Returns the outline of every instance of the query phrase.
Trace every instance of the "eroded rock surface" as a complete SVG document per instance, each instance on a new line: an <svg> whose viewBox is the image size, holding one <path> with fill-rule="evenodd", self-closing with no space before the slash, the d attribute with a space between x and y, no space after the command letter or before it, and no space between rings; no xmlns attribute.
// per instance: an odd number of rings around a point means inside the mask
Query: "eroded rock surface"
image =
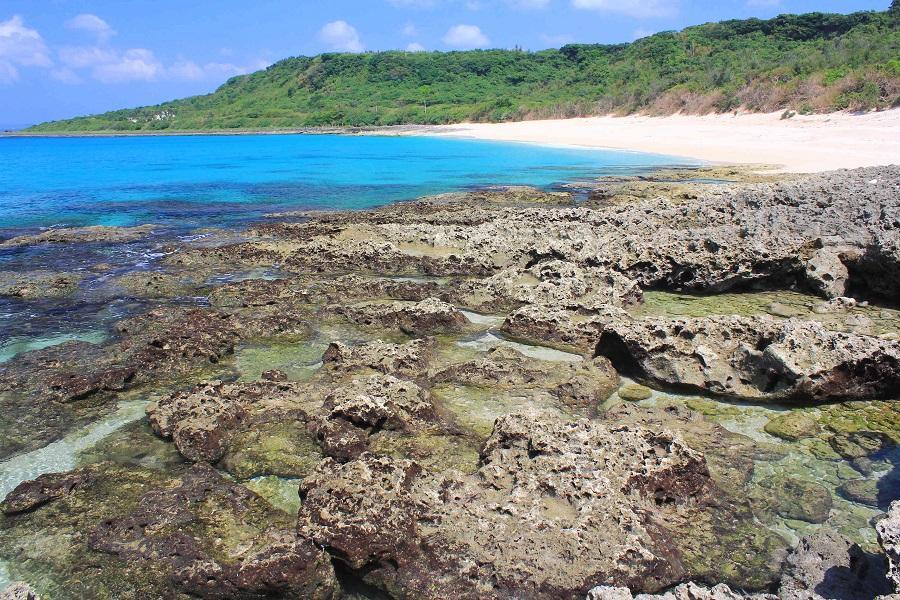
<svg viewBox="0 0 900 600"><path fill-rule="evenodd" d="M692 319L627 319L598 323L600 331L596 353L610 357L620 370L629 371L662 383L696 389L719 395L754 399L820 401L831 399L873 399L895 393L900 385L900 343L859 335L827 331L816 323L797 320L777 321L767 317L711 317Z"/></svg>
<svg viewBox="0 0 900 600"><path fill-rule="evenodd" d="M334 554L353 568L363 570L367 582L400 596L481 598L514 596L551 597L582 595L600 583L619 584L655 592L690 575L668 522L721 507L708 504L715 489L703 456L669 433L631 427L610 427L585 420L566 422L531 414L500 417L482 452L481 467L475 475L426 475L417 463L365 453L350 463L325 462L301 486L302 505L298 522L299 532L332 549Z"/></svg>
<svg viewBox="0 0 900 600"><path fill-rule="evenodd" d="M586 600L778 600L776 596L769 594L745 594L734 591L726 585L722 584L709 588L692 582L679 585L670 591L660 594L632 594L628 588L607 586L600 586L591 590Z"/></svg>
<svg viewBox="0 0 900 600"><path fill-rule="evenodd" d="M886 517L877 524L876 529L878 536L879 542L886 554L889 562L889 577L899 592L900 590L900 501L894 501L891 506Z"/></svg>
<svg viewBox="0 0 900 600"><path fill-rule="evenodd" d="M332 599L338 587L331 564L323 550L296 536L289 517L246 488L227 481L208 465L198 464L176 479L148 470L102 464L71 473L44 476L44 487L70 490L31 507L27 515L13 515L0 523L0 537L6 547L14 549L53 582L43 581L54 597L170 597L177 593L208 598L273 596ZM11 494L16 497L30 496L28 481ZM90 475L83 485L70 487L69 482L78 475ZM47 550L47 538L54 540L55 548Z"/></svg>
<svg viewBox="0 0 900 600"><path fill-rule="evenodd" d="M783 600L791 599L804 600L820 600L828 598L839 598L849 600L863 600L890 593L890 587L884 575L884 561L882 557L869 554L843 536L827 528L822 528L815 534L803 538L788 559L779 590L779 597Z"/></svg>

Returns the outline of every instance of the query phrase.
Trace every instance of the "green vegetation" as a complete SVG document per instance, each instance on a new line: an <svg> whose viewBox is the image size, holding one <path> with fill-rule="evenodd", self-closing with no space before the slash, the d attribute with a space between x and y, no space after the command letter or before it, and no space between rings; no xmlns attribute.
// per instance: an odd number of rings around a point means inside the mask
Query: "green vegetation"
<svg viewBox="0 0 900 600"><path fill-rule="evenodd" d="M642 111L654 114L723 112L741 108L752 111L796 110L801 113L887 108L900 104L900 11L895 0L889 11L844 15L816 13L706 24L675 32L663 32L625 45L567 45L560 49L535 52L500 50L440 53L383 52L360 54L333 54L285 59L258 73L232 78L214 93L143 108L38 125L31 132L195 130L451 123L465 121L500 121Z"/></svg>

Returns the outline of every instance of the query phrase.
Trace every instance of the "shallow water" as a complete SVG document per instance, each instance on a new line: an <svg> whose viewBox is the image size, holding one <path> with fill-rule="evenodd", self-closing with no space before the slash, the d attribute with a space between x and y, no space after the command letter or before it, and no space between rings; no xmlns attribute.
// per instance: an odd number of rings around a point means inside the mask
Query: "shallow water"
<svg viewBox="0 0 900 600"><path fill-rule="evenodd" d="M0 343L0 364L6 362L18 354L25 352L46 348L72 341L82 341L97 344L103 343L107 338L106 332L94 332L87 332L28 338L13 338L3 343Z"/></svg>
<svg viewBox="0 0 900 600"><path fill-rule="evenodd" d="M120 404L115 412L92 424L38 450L18 455L0 464L0 498L4 497L21 482L33 479L43 474L68 471L78 466L78 454L98 443L115 431L134 421L144 417L147 401L127 401Z"/></svg>
<svg viewBox="0 0 900 600"><path fill-rule="evenodd" d="M457 341L457 345L463 348L471 349L480 352L484 352L496 347L506 347L511 348L531 358L556 362L580 362L584 360L583 356L547 347L524 344L508 340L502 337L497 333L488 331L474 339Z"/></svg>
<svg viewBox="0 0 900 600"><path fill-rule="evenodd" d="M629 308L629 313L637 317L701 317L715 315L735 315L748 316L766 314L779 318L795 317L819 322L828 328L838 331L849 331L869 335L900 334L900 310L874 305L860 305L845 309L829 308L826 302L818 297L792 291L778 291L727 293L711 295L703 295L655 291L646 291L643 304Z"/></svg>
<svg viewBox="0 0 900 600"><path fill-rule="evenodd" d="M849 480L862 479L878 482L887 474L892 465L900 464L900 449L896 449L881 458L881 468L866 476L852 467L850 463L833 453L823 452L820 436L793 442L768 434L764 428L771 419L790 411L798 411L815 418L821 416L822 408L812 407L804 408L727 401L653 390L651 397L636 403L640 406L659 407L670 405L684 405L703 414L705 418L719 424L729 431L746 436L768 448L784 454L782 458L775 459L769 458L755 460L751 485L758 485L760 481L772 476L785 476L793 479L821 485L827 489L832 499L832 509L829 519L820 525L778 516L768 526L781 534L793 547L803 535L812 533L822 526L833 528L869 549L874 549L877 544L872 520L884 512L880 509L846 499L837 491L841 484ZM606 403L606 407L622 402L615 395ZM630 379L623 378L622 387L635 384Z"/></svg>
<svg viewBox="0 0 900 600"><path fill-rule="evenodd" d="M146 223L214 226L247 222L272 212L302 209L360 209L416 197L486 185L515 184L546 186L606 174L636 174L651 168L691 162L670 157L615 151L543 147L534 145L423 137L381 137L274 135L214 136L111 138L0 138L0 239L3 228L98 224L119 226Z"/></svg>

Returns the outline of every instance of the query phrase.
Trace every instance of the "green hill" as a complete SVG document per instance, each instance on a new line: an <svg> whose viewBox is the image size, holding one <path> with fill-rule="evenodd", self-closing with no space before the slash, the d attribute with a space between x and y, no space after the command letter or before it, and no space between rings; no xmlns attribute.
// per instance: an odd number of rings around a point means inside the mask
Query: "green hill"
<svg viewBox="0 0 900 600"><path fill-rule="evenodd" d="M570 45L546 51L495 50L460 52L385 52L289 58L253 74L233 78L213 93L153 106L37 125L30 132L138 131L279 128L334 125L354 126L515 120L643 111L655 114L723 112L741 108L753 111L791 109L801 112L886 108L900 104L900 8L897 2L886 12L863 12L846 15L816 13L705 24L676 32L662 32L626 45Z"/></svg>

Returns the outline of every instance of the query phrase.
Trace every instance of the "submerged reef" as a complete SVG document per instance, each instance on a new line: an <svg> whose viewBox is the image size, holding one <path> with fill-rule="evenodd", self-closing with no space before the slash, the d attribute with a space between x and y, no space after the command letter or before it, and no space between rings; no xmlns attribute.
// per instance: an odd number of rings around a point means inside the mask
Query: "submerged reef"
<svg viewBox="0 0 900 600"><path fill-rule="evenodd" d="M863 599L894 597L900 578L900 309L900 168L888 167L801 176L748 176L735 168L728 183L688 171L595 182L586 201L572 193L503 187L439 196L362 212L281 214L240 231L168 238L154 228L57 230L14 238L0 246L11 268L0 272L0 297L14 311L71 316L78 327L60 332L56 316L42 330L18 331L0 367L0 578L0 598L525 598L614 600ZM98 260L118 244L155 244L151 263L137 266ZM26 256L36 250L77 255L80 267L31 268Z"/></svg>

